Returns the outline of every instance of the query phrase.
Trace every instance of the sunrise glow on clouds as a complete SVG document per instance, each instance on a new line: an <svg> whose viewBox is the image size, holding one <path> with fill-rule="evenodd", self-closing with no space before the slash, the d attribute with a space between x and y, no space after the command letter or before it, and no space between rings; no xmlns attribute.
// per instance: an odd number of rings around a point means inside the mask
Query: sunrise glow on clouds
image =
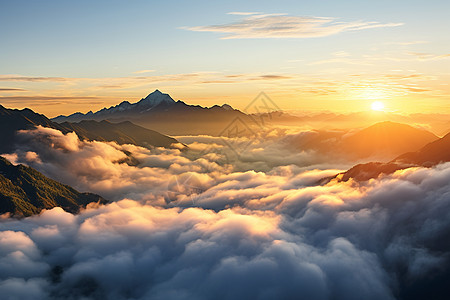
<svg viewBox="0 0 450 300"><path fill-rule="evenodd" d="M443 179L450 173L449 163L433 168L414 168L364 183L349 182L314 185L320 178L335 174L337 170L318 170L312 165L307 173L299 165L280 163L267 173L249 170L253 166L235 161L234 167L218 164L218 156L190 161L177 150L161 149L150 150L130 145L81 141L73 134L62 135L59 131L42 128L21 132L23 144L9 159L30 165L79 189L97 192L117 201L102 207L92 206L75 216L55 207L23 221L11 219L0 223L1 278L11 278L1 282L0 291L26 299L43 299L52 296L77 298L92 291L99 297L144 299L166 297L179 299L190 298L206 299L221 293L226 300L237 297L266 298L284 298L300 294L311 299L328 299L330 293L340 299L395 299L394 294L431 273L446 259L445 255L432 251L442 240L442 229L449 225L446 214L439 214L440 208L448 206L448 198L440 196L450 188ZM196 189L191 194L172 188L168 183L174 176L195 178ZM124 148L142 162L135 167L119 161L124 155ZM395 278L386 270L386 264L406 269L402 276ZM53 272L57 279L51 283L46 280L48 272ZM264 146L254 141L249 152ZM433 218L433 223L422 225L425 218ZM63 276L57 275L55 267L64 269ZM285 150L280 146L278 154L286 157ZM312 161L315 153L303 153ZM92 284L80 286L88 279ZM148 278L152 278L153 285L148 285ZM27 143L26 139L35 139L33 143ZM205 143L193 147L207 147Z"/></svg>

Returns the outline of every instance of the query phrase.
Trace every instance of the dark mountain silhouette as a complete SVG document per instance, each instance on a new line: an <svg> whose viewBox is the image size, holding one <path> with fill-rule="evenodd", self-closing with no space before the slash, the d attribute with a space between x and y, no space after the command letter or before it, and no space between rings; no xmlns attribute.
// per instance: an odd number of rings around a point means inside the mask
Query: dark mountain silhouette
<svg viewBox="0 0 450 300"><path fill-rule="evenodd" d="M61 123L61 126L71 131L75 131L81 139L103 141L114 141L120 144L133 144L145 147L170 147L174 144L179 143L176 139L145 128L134 124L128 121L126 121L119 123L114 123L104 120L99 122L90 120L92 121L82 121L78 123L71 123L67 122Z"/></svg>
<svg viewBox="0 0 450 300"><path fill-rule="evenodd" d="M56 129L66 134L73 131L82 139L104 141L114 141L120 144L130 143L146 147L169 147L174 143L179 143L176 139L161 134L155 131L147 129L129 122L124 122L116 124L107 121L103 122L89 121L72 124L67 122L60 124L52 121L42 114L38 114L29 109L18 110L16 109L7 109L0 105L0 153L8 153L14 150L14 145L16 141L16 134L18 130L28 130L33 129L38 125L51 128Z"/></svg>
<svg viewBox="0 0 450 300"><path fill-rule="evenodd" d="M371 162L372 163L360 164L355 166L343 173L339 174L334 177L340 181L347 181L352 178L358 181L363 181L378 177L383 174L388 175L394 173L395 171L405 169L411 167L431 167L443 162L450 162L450 133L445 136L422 147L419 151L405 153L399 156L390 162L384 163L379 162L375 163Z"/></svg>
<svg viewBox="0 0 450 300"><path fill-rule="evenodd" d="M14 166L7 160L0 156L0 214L9 213L15 216L28 216L39 213L43 209L49 209L55 207L61 207L65 210L76 214L80 209L88 204L93 202L103 204L108 202L99 195L88 193L81 193L69 186L48 178L34 169L23 165Z"/></svg>
<svg viewBox="0 0 450 300"><path fill-rule="evenodd" d="M196 105L189 105L180 100L175 101L167 94L162 93L158 90L156 90L136 103L132 103L125 101L118 105L103 109L94 113L90 112L84 114L80 113L76 113L69 116L59 116L51 120L59 123L66 122L78 122L84 120L97 120L95 121L107 120L114 122L131 121L139 125L156 130L165 134L175 135L196 134L204 134L219 135L232 121L238 117L248 124L254 123L251 117L237 110L226 104L221 106L215 105L209 108Z"/></svg>
<svg viewBox="0 0 450 300"><path fill-rule="evenodd" d="M3 153L12 151L16 137L16 132L19 130L29 130L34 128L39 125L56 129L64 133L69 133L68 129L58 124L53 122L43 115L42 114L38 114L29 109L17 110L19 109L7 109L0 105L0 153Z"/></svg>

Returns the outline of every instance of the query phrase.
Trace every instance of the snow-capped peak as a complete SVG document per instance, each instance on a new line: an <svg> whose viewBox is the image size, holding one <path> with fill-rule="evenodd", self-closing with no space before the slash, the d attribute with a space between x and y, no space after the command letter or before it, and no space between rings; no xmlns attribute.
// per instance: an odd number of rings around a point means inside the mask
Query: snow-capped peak
<svg viewBox="0 0 450 300"><path fill-rule="evenodd" d="M146 97L141 100L137 103L139 106L154 107L162 103L171 104L175 103L175 102L170 96L170 95L163 93L158 90L155 90L155 91L151 93Z"/></svg>

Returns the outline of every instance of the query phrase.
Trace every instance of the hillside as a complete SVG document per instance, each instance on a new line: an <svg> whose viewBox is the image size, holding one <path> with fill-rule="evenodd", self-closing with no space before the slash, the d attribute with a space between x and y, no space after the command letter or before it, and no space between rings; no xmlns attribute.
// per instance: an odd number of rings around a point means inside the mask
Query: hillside
<svg viewBox="0 0 450 300"><path fill-rule="evenodd" d="M34 169L23 165L14 166L7 160L0 156L0 214L9 213L16 216L28 216L39 213L43 209L49 209L55 207L61 207L65 210L76 214L80 209L90 203L94 202L103 204L108 202L100 196L89 193L81 193L69 186L60 183L45 176Z"/></svg>
<svg viewBox="0 0 450 300"><path fill-rule="evenodd" d="M170 137L134 124L128 121L126 121L119 123L114 123L104 120L99 122L90 120L92 121L82 121L78 123L72 123L66 122L59 124L70 131L75 131L80 138L81 139L103 141L114 141L120 144L133 144L145 147L149 147L153 146L160 147L171 147L171 145L179 142L175 139Z"/></svg>
<svg viewBox="0 0 450 300"><path fill-rule="evenodd" d="M34 129L38 125L53 128L59 130L64 133L69 133L68 129L58 124L53 122L43 115L36 113L29 109L24 109L20 110L16 109L8 109L0 105L0 153L6 153L12 151L16 137L15 135L18 130L27 130Z"/></svg>

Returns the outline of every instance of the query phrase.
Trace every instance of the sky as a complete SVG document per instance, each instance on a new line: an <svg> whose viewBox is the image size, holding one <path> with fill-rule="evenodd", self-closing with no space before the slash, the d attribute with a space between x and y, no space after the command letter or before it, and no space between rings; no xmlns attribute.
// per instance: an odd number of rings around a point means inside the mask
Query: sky
<svg viewBox="0 0 450 300"><path fill-rule="evenodd" d="M401 113L450 113L450 38L448 34L450 2L446 1L287 1L133 1L0 1L0 104L10 108L29 107L50 117L81 111L98 110L126 100L136 102L154 90L158 89L188 103L208 106L227 103L241 110L263 90L281 109L289 111L328 111L345 112L370 110L373 101L383 102L386 111Z"/></svg>

